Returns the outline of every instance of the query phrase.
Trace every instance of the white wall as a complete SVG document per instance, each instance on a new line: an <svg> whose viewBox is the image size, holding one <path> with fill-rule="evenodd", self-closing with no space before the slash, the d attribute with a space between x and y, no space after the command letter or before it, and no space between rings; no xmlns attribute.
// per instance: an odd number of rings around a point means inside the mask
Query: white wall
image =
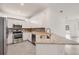
<svg viewBox="0 0 79 59"><path fill-rule="evenodd" d="M35 15L30 19L29 20L34 24L36 25L31 27L47 27L48 25L49 12L49 8L48 8L39 13Z"/></svg>
<svg viewBox="0 0 79 59"><path fill-rule="evenodd" d="M56 9L57 8L50 7L50 11L49 24L49 28L51 28L51 32L63 37L65 37L65 19L63 15L64 14L59 13Z"/></svg>
<svg viewBox="0 0 79 59"><path fill-rule="evenodd" d="M67 5L63 4L57 4L55 5L51 4L49 8L50 10L49 24L50 29L51 27L52 33L54 33L60 36L65 37L66 35L65 25L67 24L67 20L72 20L78 18L79 13L78 10L79 10L78 5L76 6L77 5L72 6L74 5L69 5L65 4ZM63 13L60 13L60 10L63 10ZM74 20L72 23L74 24ZM75 30L74 32L76 33ZM72 27L73 27L73 26L72 25Z"/></svg>

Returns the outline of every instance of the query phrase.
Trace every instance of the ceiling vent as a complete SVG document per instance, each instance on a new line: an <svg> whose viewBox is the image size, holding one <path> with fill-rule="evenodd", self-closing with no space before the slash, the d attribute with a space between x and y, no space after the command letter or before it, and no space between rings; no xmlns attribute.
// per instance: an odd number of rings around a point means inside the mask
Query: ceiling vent
<svg viewBox="0 0 79 59"><path fill-rule="evenodd" d="M60 10L60 13L63 13L63 10Z"/></svg>

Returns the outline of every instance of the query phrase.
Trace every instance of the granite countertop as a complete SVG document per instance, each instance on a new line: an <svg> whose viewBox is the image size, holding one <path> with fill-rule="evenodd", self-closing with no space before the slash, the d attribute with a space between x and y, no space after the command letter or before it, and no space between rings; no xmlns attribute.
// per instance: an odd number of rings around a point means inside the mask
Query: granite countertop
<svg viewBox="0 0 79 59"><path fill-rule="evenodd" d="M32 32L32 34L41 35L49 35L51 33L43 32Z"/></svg>
<svg viewBox="0 0 79 59"><path fill-rule="evenodd" d="M60 42L56 41L49 41L45 40L47 41L40 41L35 43L38 44L60 44L58 45L65 44L69 44L72 45L70 44L74 45L78 45L79 43L76 42L71 40L65 40Z"/></svg>
<svg viewBox="0 0 79 59"><path fill-rule="evenodd" d="M36 44L79 44L79 43L78 43L75 41L66 39L66 38L61 37L54 34L50 36L52 37L49 39L38 39L37 37L36 42ZM41 33L40 32L40 34L41 34Z"/></svg>

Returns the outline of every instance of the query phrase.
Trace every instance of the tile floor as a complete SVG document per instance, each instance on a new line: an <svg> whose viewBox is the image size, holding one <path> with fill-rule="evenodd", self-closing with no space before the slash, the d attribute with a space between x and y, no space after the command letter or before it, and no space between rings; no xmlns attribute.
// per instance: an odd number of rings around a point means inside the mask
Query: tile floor
<svg viewBox="0 0 79 59"><path fill-rule="evenodd" d="M36 51L35 53L35 46L29 42L27 41L25 42L24 42L16 44L8 45L8 50L7 55L35 55Z"/></svg>
<svg viewBox="0 0 79 59"><path fill-rule="evenodd" d="M65 44L67 45L63 44L37 44L36 50L36 54L39 55L79 55L79 45L69 45Z"/></svg>
<svg viewBox="0 0 79 59"><path fill-rule="evenodd" d="M71 45L73 44L69 45L71 44L67 45L69 44L36 44L36 46L35 46L29 42L27 41L24 42L16 44L8 45L8 50L7 55L37 55L35 54L40 55L79 55L79 44Z"/></svg>

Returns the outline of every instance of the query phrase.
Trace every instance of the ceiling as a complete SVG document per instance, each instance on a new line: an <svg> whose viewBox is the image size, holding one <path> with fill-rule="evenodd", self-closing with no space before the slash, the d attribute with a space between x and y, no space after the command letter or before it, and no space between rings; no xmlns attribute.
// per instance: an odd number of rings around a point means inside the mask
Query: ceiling
<svg viewBox="0 0 79 59"><path fill-rule="evenodd" d="M0 12L3 12L1 13L7 14L19 16L27 18L30 18L40 12L46 8L47 8L48 4L38 3L23 3L25 4L19 3L3 3L1 4L0 5Z"/></svg>
<svg viewBox="0 0 79 59"><path fill-rule="evenodd" d="M49 5L51 9L52 13L52 14L56 15L56 19L57 17L62 18L69 19L70 20L75 19L79 19L79 3L53 3ZM61 11L62 11L62 12L61 13Z"/></svg>
<svg viewBox="0 0 79 59"><path fill-rule="evenodd" d="M21 17L30 18L39 13L45 9L49 7L50 7L51 11L57 12L54 14L58 13L57 14L62 10L63 10L63 15L71 18L76 17L74 18L79 18L79 3L48 3L50 4L46 3L23 3L25 4L21 3L0 3L0 12L1 12L7 15L8 13L10 17L10 15L12 15Z"/></svg>

